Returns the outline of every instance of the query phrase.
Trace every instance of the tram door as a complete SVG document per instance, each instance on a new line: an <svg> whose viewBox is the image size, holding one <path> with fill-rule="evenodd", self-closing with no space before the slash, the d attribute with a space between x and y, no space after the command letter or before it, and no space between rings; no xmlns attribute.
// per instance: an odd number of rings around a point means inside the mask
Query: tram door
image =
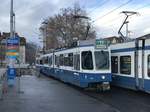
<svg viewBox="0 0 150 112"><path fill-rule="evenodd" d="M75 55L73 56L74 60L73 65L74 63L74 71L73 76L74 74L74 79L75 81L79 81L80 80L79 76L80 66L80 53L77 52L73 54Z"/></svg>
<svg viewBox="0 0 150 112"><path fill-rule="evenodd" d="M138 48L136 52L135 53L135 68L136 66L135 71L136 85L137 89L142 90L144 89L144 85L145 73L145 68L146 70L145 66L146 62L145 64L145 49L144 51L145 45L145 40L139 40L141 41L138 40L137 42L139 48L139 44L140 42L142 45L142 49L140 49Z"/></svg>

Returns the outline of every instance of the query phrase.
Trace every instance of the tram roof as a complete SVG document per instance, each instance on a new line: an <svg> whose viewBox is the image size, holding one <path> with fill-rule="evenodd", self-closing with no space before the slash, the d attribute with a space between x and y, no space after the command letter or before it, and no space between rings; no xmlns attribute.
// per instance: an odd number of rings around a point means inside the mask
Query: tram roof
<svg viewBox="0 0 150 112"><path fill-rule="evenodd" d="M81 45L74 47L65 48L55 49L54 52L57 52L67 50L78 48L87 47L94 47L94 45L92 44L88 44L90 45Z"/></svg>

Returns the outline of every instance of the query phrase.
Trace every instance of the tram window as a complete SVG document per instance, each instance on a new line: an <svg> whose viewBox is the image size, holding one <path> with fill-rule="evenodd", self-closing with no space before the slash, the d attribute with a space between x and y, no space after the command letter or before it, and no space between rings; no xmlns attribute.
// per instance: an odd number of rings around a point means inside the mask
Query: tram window
<svg viewBox="0 0 150 112"><path fill-rule="evenodd" d="M148 55L148 66L147 71L148 69L147 73L148 71L148 77L150 77L150 55Z"/></svg>
<svg viewBox="0 0 150 112"><path fill-rule="evenodd" d="M112 73L118 73L118 57L116 56L112 56L111 59L111 63Z"/></svg>
<svg viewBox="0 0 150 112"><path fill-rule="evenodd" d="M58 68L59 66L59 56L56 56L55 54L55 64Z"/></svg>
<svg viewBox="0 0 150 112"><path fill-rule="evenodd" d="M69 60L70 62L68 55L69 54L65 54L64 59L64 66L69 66Z"/></svg>
<svg viewBox="0 0 150 112"><path fill-rule="evenodd" d="M48 57L45 57L44 60L44 64L48 64Z"/></svg>
<svg viewBox="0 0 150 112"><path fill-rule="evenodd" d="M40 62L41 66L43 63L43 61L41 59Z"/></svg>
<svg viewBox="0 0 150 112"><path fill-rule="evenodd" d="M69 59L69 66L72 67L73 67L73 53L69 53L68 55Z"/></svg>
<svg viewBox="0 0 150 112"><path fill-rule="evenodd" d="M52 57L49 57L49 64L51 67L52 63Z"/></svg>
<svg viewBox="0 0 150 112"><path fill-rule="evenodd" d="M39 64L38 61L39 60L36 60L36 64Z"/></svg>
<svg viewBox="0 0 150 112"><path fill-rule="evenodd" d="M81 55L77 54L75 55L74 56L74 69L76 70L80 70L80 56Z"/></svg>
<svg viewBox="0 0 150 112"><path fill-rule="evenodd" d="M92 52L90 51L83 51L82 54L82 68L88 70L92 70L93 68L93 63Z"/></svg>
<svg viewBox="0 0 150 112"><path fill-rule="evenodd" d="M64 65L64 61L63 54L60 54L59 58L59 62L60 66L63 66Z"/></svg>
<svg viewBox="0 0 150 112"><path fill-rule="evenodd" d="M125 74L130 75L131 73L131 56L121 56L120 59L120 72L121 74Z"/></svg>
<svg viewBox="0 0 150 112"><path fill-rule="evenodd" d="M96 51L94 52L95 58L96 68L97 70L104 69L109 69L109 52L107 51Z"/></svg>

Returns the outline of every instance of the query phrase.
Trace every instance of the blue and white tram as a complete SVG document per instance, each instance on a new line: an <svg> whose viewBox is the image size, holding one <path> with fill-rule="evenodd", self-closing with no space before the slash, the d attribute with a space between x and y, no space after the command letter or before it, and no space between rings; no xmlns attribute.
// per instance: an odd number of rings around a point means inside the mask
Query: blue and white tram
<svg viewBox="0 0 150 112"><path fill-rule="evenodd" d="M136 40L131 42L121 43L113 45L111 45L111 56L112 74L113 74L112 79L112 84L115 85L127 88L138 90L147 91L145 92L150 92L150 39L146 39L142 38L144 39L136 39Z"/></svg>
<svg viewBox="0 0 150 112"><path fill-rule="evenodd" d="M40 67L41 69L40 71L45 74L49 76L52 76L65 82L70 83L77 86L84 88L93 87L101 87L104 89L110 89L109 84L111 81L111 64L110 48L104 49L95 49L95 46L91 45L82 45L84 46L80 46L73 48L66 49L56 50L52 53L41 56L39 62L37 59L37 67Z"/></svg>

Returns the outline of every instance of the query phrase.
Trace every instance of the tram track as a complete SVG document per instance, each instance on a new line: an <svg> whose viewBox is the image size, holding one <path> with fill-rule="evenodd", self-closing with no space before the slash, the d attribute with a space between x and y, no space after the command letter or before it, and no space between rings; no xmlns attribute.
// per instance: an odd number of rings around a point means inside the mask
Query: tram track
<svg viewBox="0 0 150 112"><path fill-rule="evenodd" d="M116 112L128 112L126 111L131 112L149 112L150 110L150 98L149 94L143 93L143 92L128 90L129 89L124 89L116 87L112 87L112 90L103 92L89 91L85 91L80 89L76 89L79 91L83 94L94 99L103 103L110 106L116 110ZM117 91L118 89L118 93Z"/></svg>
<svg viewBox="0 0 150 112"><path fill-rule="evenodd" d="M88 97L92 98L97 101L107 105L114 109L114 111L112 112L150 112L150 94L139 91L135 91L118 87L111 86L111 89L108 91L103 91L85 90L75 86L71 84L66 83L62 83L65 85L70 87L68 88L72 88L84 95ZM57 79L52 78L55 80Z"/></svg>
<svg viewBox="0 0 150 112"><path fill-rule="evenodd" d="M111 104L109 104L102 99L101 99L96 96L91 94L86 91L80 91L81 93L96 100L102 102L104 104L108 105L114 109L115 111L112 112L121 112L118 108Z"/></svg>

